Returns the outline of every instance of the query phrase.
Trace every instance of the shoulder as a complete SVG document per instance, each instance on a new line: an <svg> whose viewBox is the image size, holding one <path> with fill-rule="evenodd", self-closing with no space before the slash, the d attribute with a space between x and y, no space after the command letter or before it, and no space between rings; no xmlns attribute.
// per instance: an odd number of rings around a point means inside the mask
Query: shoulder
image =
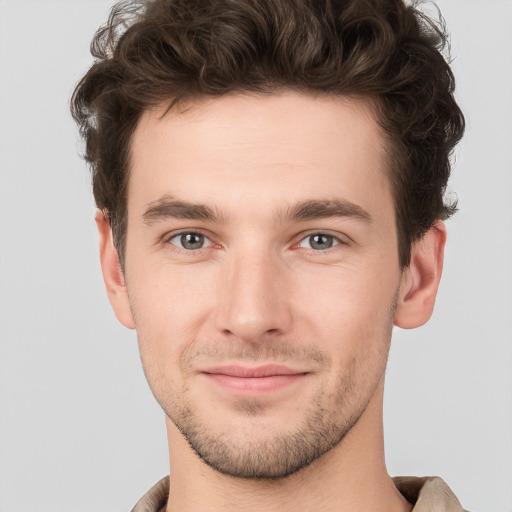
<svg viewBox="0 0 512 512"><path fill-rule="evenodd" d="M413 512L466 512L453 492L443 479L437 476L429 477L410 477L397 477L393 478L394 484L405 498L414 505Z"/></svg>
<svg viewBox="0 0 512 512"><path fill-rule="evenodd" d="M169 476L166 476L159 481L144 494L134 507L131 512L158 512L167 504L169 492Z"/></svg>

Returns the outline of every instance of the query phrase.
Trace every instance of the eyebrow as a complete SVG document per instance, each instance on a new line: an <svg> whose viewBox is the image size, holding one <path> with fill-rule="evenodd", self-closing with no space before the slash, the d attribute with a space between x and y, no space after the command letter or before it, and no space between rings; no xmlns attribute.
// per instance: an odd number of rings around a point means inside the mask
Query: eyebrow
<svg viewBox="0 0 512 512"><path fill-rule="evenodd" d="M143 221L147 224L153 224L154 222L172 219L197 220L210 222L223 221L223 217L219 215L212 209L206 205L196 204L178 200L168 197L149 203L146 210L142 216Z"/></svg>
<svg viewBox="0 0 512 512"><path fill-rule="evenodd" d="M288 220L297 221L305 221L325 218L342 217L354 218L366 222L371 222L372 218L368 212L358 205L347 200L343 199L333 199L331 200L310 200L302 202L292 206L284 212L284 218Z"/></svg>
<svg viewBox="0 0 512 512"><path fill-rule="evenodd" d="M277 213L276 219L287 221L305 221L325 218L342 217L353 218L367 222L372 220L370 214L360 206L344 199L333 199L329 200L309 200L300 202ZM197 220L209 222L226 222L226 217L207 206L174 199L169 196L150 203L142 216L143 221L149 225L159 221L163 221L171 219Z"/></svg>

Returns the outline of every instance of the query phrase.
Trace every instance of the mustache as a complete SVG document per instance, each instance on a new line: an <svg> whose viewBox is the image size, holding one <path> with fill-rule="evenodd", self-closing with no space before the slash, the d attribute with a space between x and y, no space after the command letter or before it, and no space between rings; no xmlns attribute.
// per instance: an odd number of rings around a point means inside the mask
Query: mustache
<svg viewBox="0 0 512 512"><path fill-rule="evenodd" d="M203 343L195 339L180 355L179 366L183 371L198 365L227 362L248 363L258 363L297 364L302 365L307 362L308 366L319 367L330 366L331 358L320 348L313 346L298 346L296 342L279 340L250 342L230 339L217 342Z"/></svg>

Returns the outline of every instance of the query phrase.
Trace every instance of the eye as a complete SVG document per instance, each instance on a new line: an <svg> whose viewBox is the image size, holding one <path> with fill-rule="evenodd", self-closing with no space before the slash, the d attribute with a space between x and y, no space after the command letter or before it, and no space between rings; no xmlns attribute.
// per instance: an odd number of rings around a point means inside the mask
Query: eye
<svg viewBox="0 0 512 512"><path fill-rule="evenodd" d="M322 233L316 233L305 237L307 238L302 239L298 246L308 249L312 249L316 251L323 251L331 248L340 244L340 241L335 236Z"/></svg>
<svg viewBox="0 0 512 512"><path fill-rule="evenodd" d="M212 245L212 242L205 236L200 233L192 232L185 232L173 236L169 239L169 243L181 249L188 251L194 251L208 247Z"/></svg>

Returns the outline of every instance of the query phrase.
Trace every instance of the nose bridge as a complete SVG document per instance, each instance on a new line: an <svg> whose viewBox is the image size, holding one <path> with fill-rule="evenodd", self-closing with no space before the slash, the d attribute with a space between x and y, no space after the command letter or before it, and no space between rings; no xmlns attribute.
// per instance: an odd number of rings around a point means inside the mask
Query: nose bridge
<svg viewBox="0 0 512 512"><path fill-rule="evenodd" d="M279 257L267 248L251 246L233 250L226 262L225 280L222 289L221 311L219 317L220 322L219 326L224 332L228 332L245 341L257 342L263 335L284 333L290 328L291 316L289 298L287 294L286 278L283 264Z"/></svg>

